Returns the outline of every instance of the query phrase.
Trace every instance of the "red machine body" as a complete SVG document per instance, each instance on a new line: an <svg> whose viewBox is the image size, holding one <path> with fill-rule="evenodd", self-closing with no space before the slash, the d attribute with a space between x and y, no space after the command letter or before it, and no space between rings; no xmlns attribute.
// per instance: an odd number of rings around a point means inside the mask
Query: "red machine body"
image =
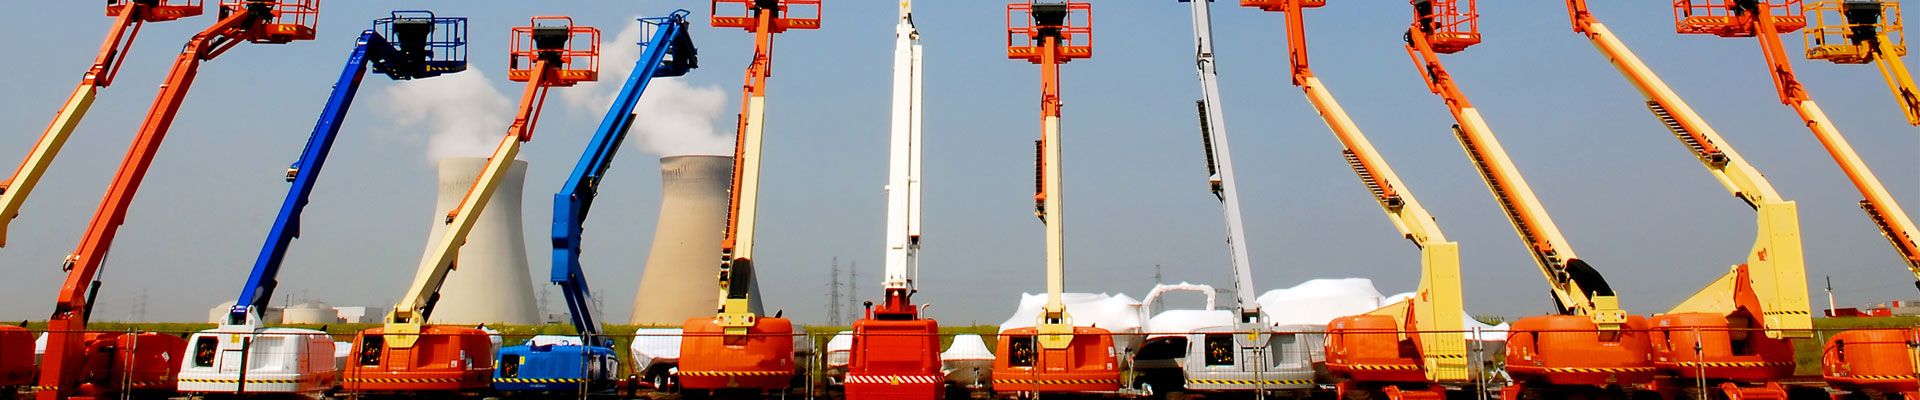
<svg viewBox="0 0 1920 400"><path fill-rule="evenodd" d="M488 389L493 369L492 344L489 333L472 327L428 326L421 331L418 341L409 349L387 348L384 328L373 328L363 331L357 336L353 347L361 351L349 355L348 367L342 373L345 391L359 393L447 392L470 393Z"/></svg>
<svg viewBox="0 0 1920 400"><path fill-rule="evenodd" d="M1088 327L1074 327L1072 345L1064 349L1045 349L1037 343L1038 330L1034 328L1019 328L1007 330L999 334L995 354L993 389L999 393L1089 393L1116 392L1122 387L1121 371L1110 330Z"/></svg>
<svg viewBox="0 0 1920 400"><path fill-rule="evenodd" d="M33 381L34 365L33 361L35 341L33 333L22 327L10 326L0 326L0 392L4 392L8 388L16 388L31 385Z"/></svg>
<svg viewBox="0 0 1920 400"><path fill-rule="evenodd" d="M940 339L937 321L920 318L916 308L904 302L904 298L896 303L890 294L888 304L869 312L867 318L855 322L853 328L855 344L851 348L848 370L844 387L848 399L939 399L944 395L945 377L941 370Z"/></svg>
<svg viewBox="0 0 1920 400"><path fill-rule="evenodd" d="M1521 318L1513 323L1507 340L1506 369L1518 381L1540 382L1551 385L1589 385L1593 386L1643 384L1653 381L1656 371L1647 357L1651 350L1646 319L1640 316L1629 316L1626 325L1614 332L1603 332L1586 316L1550 315Z"/></svg>
<svg viewBox="0 0 1920 400"><path fill-rule="evenodd" d="M685 326L678 376L682 388L692 390L782 390L791 386L798 365L794 361L794 329L789 320L782 318L759 318L746 335L729 335L710 318L696 318L688 321Z"/></svg>
<svg viewBox="0 0 1920 400"><path fill-rule="evenodd" d="M1916 372L1912 349L1920 345L1920 329L1901 328L1897 329L1857 329L1839 333L1828 339L1822 358L1823 375L1832 388L1846 391L1904 395L1909 400L1920 396L1920 377Z"/></svg>
<svg viewBox="0 0 1920 400"><path fill-rule="evenodd" d="M1336 318L1327 326L1326 367L1330 373L1353 380L1369 382L1388 382L1423 383L1427 382L1416 340L1401 340L1400 333L1403 329L1393 317L1382 315L1358 315Z"/></svg>

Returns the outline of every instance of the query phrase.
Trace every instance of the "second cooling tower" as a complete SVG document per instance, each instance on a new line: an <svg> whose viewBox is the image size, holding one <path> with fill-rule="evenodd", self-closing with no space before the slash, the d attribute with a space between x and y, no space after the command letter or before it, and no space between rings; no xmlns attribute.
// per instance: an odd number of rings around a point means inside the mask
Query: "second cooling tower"
<svg viewBox="0 0 1920 400"><path fill-rule="evenodd" d="M440 324L542 324L532 284L521 216L523 193L527 162L514 161L459 251L455 269L448 276L428 322ZM487 162L486 158L447 158L438 163L438 193L428 243L437 243L447 227L445 216L459 206Z"/></svg>
<svg viewBox="0 0 1920 400"><path fill-rule="evenodd" d="M666 156L660 159L663 189L656 229L631 316L631 324L682 325L687 319L714 315L718 305L717 273L720 261L720 247L725 231L733 162L730 156ZM751 292L755 311L760 314L761 296L756 281Z"/></svg>

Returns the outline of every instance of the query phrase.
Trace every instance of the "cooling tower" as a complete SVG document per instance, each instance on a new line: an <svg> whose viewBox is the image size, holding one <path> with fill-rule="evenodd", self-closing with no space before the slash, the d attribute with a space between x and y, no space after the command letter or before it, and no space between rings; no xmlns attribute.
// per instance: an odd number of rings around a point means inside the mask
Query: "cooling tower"
<svg viewBox="0 0 1920 400"><path fill-rule="evenodd" d="M448 275L429 321L438 324L539 324L541 320L533 289L521 215L526 162L515 161L471 231L457 258L455 270ZM438 197L427 243L437 243L446 229L445 216L462 202L487 160L483 158L449 158L438 162Z"/></svg>
<svg viewBox="0 0 1920 400"><path fill-rule="evenodd" d="M663 189L656 229L630 320L632 324L669 325L678 326L690 318L713 315L719 305L717 275L728 204L733 158L725 156L696 156L666 156L660 159ZM754 313L765 314L760 305L762 299L756 281L752 291Z"/></svg>

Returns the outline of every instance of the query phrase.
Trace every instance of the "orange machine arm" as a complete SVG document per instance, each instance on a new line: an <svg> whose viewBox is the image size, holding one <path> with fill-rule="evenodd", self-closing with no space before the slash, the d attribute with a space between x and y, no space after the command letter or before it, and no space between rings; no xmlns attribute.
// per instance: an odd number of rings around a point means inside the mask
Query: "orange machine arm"
<svg viewBox="0 0 1920 400"><path fill-rule="evenodd" d="M1458 33L1440 32L1439 19L1429 9L1418 15L1406 35L1406 49L1431 91L1442 97L1457 123L1453 130L1478 171L1547 279L1561 314L1588 316L1604 330L1619 329L1627 320L1626 313L1619 308L1617 296L1599 273L1577 256L1483 119L1447 72L1437 56L1441 52L1456 52L1479 40L1477 36L1468 37Z"/></svg>
<svg viewBox="0 0 1920 400"><path fill-rule="evenodd" d="M1756 16L1772 16L1771 4L1760 2L1753 9L1736 18L1756 34L1782 103L1791 106L1864 198L1859 204L1889 241L1916 279L1916 287L1920 287L1920 241L1920 231L1875 175L1797 80L1775 24L1774 18Z"/></svg>
<svg viewBox="0 0 1920 400"><path fill-rule="evenodd" d="M764 128L766 84L771 72L774 34L784 29L780 19L781 6L776 5L772 8L754 8L751 29L756 35L753 58L745 73L742 94L741 112L738 119L727 225L723 238L719 283L718 324L729 334L745 334L758 317L753 310L752 290L756 276L753 263L763 134Z"/></svg>
<svg viewBox="0 0 1920 400"><path fill-rule="evenodd" d="M83 350L81 346L91 308L92 293L97 293L99 283L95 280L119 227L124 220L129 206L188 92L202 62L215 58L246 39L240 36L265 23L262 16L244 11L233 13L191 39L178 57L111 184L76 251L67 258L62 268L69 273L59 292L56 307L48 322L48 341L40 376L41 386L51 388L42 392L41 399L65 398L75 390L86 371L80 363Z"/></svg>
<svg viewBox="0 0 1920 400"><path fill-rule="evenodd" d="M128 1L110 9L108 13L115 16L115 22L102 44L98 54L79 84L12 176L0 183L0 247L5 245L8 225L17 216L24 202L90 108L99 91L111 85L131 46L145 22L167 21L199 14L200 8L192 7L150 5L140 1Z"/></svg>

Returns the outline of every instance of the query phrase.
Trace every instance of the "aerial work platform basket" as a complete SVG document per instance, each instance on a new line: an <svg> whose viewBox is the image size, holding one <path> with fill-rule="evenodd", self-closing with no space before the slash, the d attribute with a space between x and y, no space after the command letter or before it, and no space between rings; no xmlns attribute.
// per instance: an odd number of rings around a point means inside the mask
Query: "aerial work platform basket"
<svg viewBox="0 0 1920 400"><path fill-rule="evenodd" d="M1428 40L1434 51L1441 54L1451 54L1480 43L1482 38L1478 28L1477 0L1410 0L1416 12L1417 28L1428 35Z"/></svg>
<svg viewBox="0 0 1920 400"><path fill-rule="evenodd" d="M757 32L759 28L758 18L760 9L776 10L772 17L770 33L780 33L790 29L819 29L821 25L822 7L821 0L712 0L710 8L711 26L740 28Z"/></svg>
<svg viewBox="0 0 1920 400"><path fill-rule="evenodd" d="M1300 8L1316 8L1324 6L1327 0L1240 0L1241 7L1252 7L1271 12L1279 12L1289 10L1292 5L1291 3L1298 2ZM1183 2L1191 0L1180 0Z"/></svg>
<svg viewBox="0 0 1920 400"><path fill-rule="evenodd" d="M126 10L126 6L131 4L144 5L144 11L135 17L139 20L145 22L155 22L170 21L204 14L203 0L107 0L106 11L106 16L119 17Z"/></svg>
<svg viewBox="0 0 1920 400"><path fill-rule="evenodd" d="M1045 37L1056 37L1060 40L1055 44L1054 59L1061 63L1091 57L1093 50L1091 4L1079 2L1064 2L1057 5L1016 3L1007 5L1007 55L1009 59L1025 59L1037 64L1042 62Z"/></svg>
<svg viewBox="0 0 1920 400"><path fill-rule="evenodd" d="M417 10L391 11L390 17L374 20L374 30L396 47L410 61L406 63L391 63L375 62L372 66L373 72L385 74L395 79L407 80L432 77L467 70L468 60L468 19L464 17L438 17L431 11Z"/></svg>
<svg viewBox="0 0 1920 400"><path fill-rule="evenodd" d="M1748 1L1726 0L1673 0L1676 31L1682 34L1711 34L1723 37L1751 37L1756 35L1754 17L1764 14L1775 28L1775 34L1791 33L1806 26L1807 21L1802 10L1801 0L1760 0Z"/></svg>
<svg viewBox="0 0 1920 400"><path fill-rule="evenodd" d="M220 4L219 18L224 19L233 13L242 12L246 13L267 14L264 25L247 29L234 37L256 43L268 43L277 44L303 40L312 40L316 37L320 0L289 0L277 1L255 0L223 0Z"/></svg>
<svg viewBox="0 0 1920 400"><path fill-rule="evenodd" d="M1903 16L1898 2L1888 0L1876 1L1841 0L1821 0L1815 2L1806 11L1812 18L1811 25L1802 31L1808 59L1824 60L1838 64L1863 64L1875 62L1875 41L1886 39L1894 57L1901 57L1907 54L1904 32Z"/></svg>
<svg viewBox="0 0 1920 400"><path fill-rule="evenodd" d="M557 16L538 16L532 18L530 26L513 27L510 51L509 79L516 82L526 82L532 79L540 61L557 64L555 74L547 76L540 85L551 87L569 87L581 82L596 81L598 77L600 49L600 31L595 27L575 26L571 17Z"/></svg>

